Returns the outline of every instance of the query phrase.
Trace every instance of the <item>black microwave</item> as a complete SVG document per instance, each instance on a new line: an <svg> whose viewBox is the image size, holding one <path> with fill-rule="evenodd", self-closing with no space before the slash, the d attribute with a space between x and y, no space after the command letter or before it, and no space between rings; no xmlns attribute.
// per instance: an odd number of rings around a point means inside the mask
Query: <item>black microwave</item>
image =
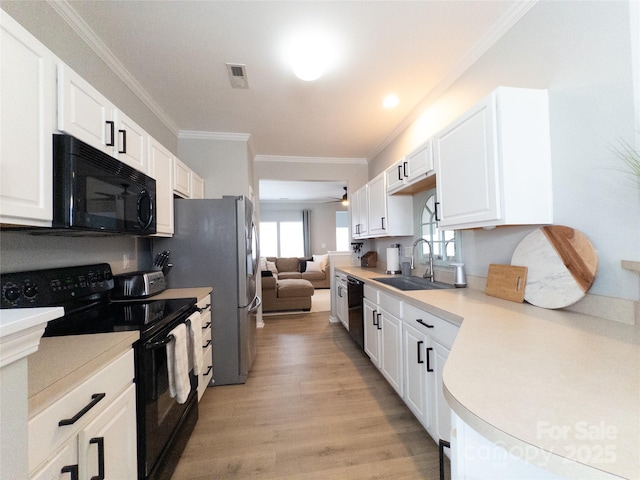
<svg viewBox="0 0 640 480"><path fill-rule="evenodd" d="M146 235L156 233L156 216L155 212L156 184L155 180L101 151L69 135L53 134L53 228L76 231L80 234L129 234Z"/></svg>

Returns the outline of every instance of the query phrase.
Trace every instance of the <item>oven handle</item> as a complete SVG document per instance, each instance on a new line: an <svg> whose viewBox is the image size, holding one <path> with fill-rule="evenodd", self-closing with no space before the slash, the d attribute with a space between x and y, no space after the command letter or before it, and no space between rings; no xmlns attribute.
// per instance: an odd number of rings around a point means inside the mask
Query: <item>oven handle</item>
<svg viewBox="0 0 640 480"><path fill-rule="evenodd" d="M145 349L148 350L153 350L165 346L175 339L175 337L171 334L169 334L163 339L159 341L145 344ZM188 326L192 323L190 319L186 319L184 323Z"/></svg>
<svg viewBox="0 0 640 480"><path fill-rule="evenodd" d="M158 349L159 348L165 346L174 340L174 336L170 334L162 340L155 342L145 344L145 349L150 350Z"/></svg>

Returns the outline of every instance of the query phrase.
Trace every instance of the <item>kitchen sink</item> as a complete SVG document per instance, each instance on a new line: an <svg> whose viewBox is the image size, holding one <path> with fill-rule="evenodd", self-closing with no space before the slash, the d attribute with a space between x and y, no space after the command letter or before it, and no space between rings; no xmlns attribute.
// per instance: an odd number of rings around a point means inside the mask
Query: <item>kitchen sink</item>
<svg viewBox="0 0 640 480"><path fill-rule="evenodd" d="M438 282L432 282L424 278L412 276L399 276L397 277L387 277L373 278L373 280L396 288L402 290L423 290L446 289L451 289L455 287L449 284Z"/></svg>

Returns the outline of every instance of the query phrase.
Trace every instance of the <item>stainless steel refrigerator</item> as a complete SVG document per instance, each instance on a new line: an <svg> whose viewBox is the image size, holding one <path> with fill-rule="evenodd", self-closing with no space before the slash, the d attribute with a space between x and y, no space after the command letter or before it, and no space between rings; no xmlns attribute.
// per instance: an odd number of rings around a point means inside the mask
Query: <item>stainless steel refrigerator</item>
<svg viewBox="0 0 640 480"><path fill-rule="evenodd" d="M220 199L204 199L200 200L178 199L174 200L174 237L165 239L155 238L153 242L154 255L165 250L170 252L170 260L173 265L166 277L169 288L201 287L212 286L212 337L213 375L211 385L221 385L245 383L256 354L256 312L261 302L256 290L256 276L259 254L252 202L242 196L224 196Z"/></svg>

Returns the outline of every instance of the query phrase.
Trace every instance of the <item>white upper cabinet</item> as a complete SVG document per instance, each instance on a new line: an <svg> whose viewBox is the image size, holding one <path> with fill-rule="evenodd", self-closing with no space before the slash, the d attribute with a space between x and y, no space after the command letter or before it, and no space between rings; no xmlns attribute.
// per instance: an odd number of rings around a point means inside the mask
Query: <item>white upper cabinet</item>
<svg viewBox="0 0 640 480"><path fill-rule="evenodd" d="M191 198L196 199L204 199L204 179L195 173L196 172L191 171L190 175L191 181Z"/></svg>
<svg viewBox="0 0 640 480"><path fill-rule="evenodd" d="M173 155L163 146L153 138L149 136L148 149L148 175L156 179L156 235L161 236L172 236L174 231L173 198L173 174L174 170L173 163Z"/></svg>
<svg viewBox="0 0 640 480"><path fill-rule="evenodd" d="M114 109L113 104L67 65L60 63L58 67L58 129L69 134L90 145L108 154L112 154L116 139L116 127L113 113Z"/></svg>
<svg viewBox="0 0 640 480"><path fill-rule="evenodd" d="M439 228L456 229L522 224L547 224L553 222L551 167L549 129L548 99L547 90L540 90L500 87L437 134L434 139L437 196L439 200Z"/></svg>
<svg viewBox="0 0 640 480"><path fill-rule="evenodd" d="M387 192L390 194L401 192L406 193L412 193L420 190L424 188L423 184L428 183L434 183L428 179L435 174L433 152L432 139L430 139L421 145L407 156L399 161L387 170Z"/></svg>
<svg viewBox="0 0 640 480"><path fill-rule="evenodd" d="M367 197L368 201L368 206L369 232L370 236L378 235L386 233L388 224L388 217L385 182L386 178L384 174L377 176L368 183Z"/></svg>
<svg viewBox="0 0 640 480"><path fill-rule="evenodd" d="M406 159L402 158L386 171L387 179L387 190L389 194L392 194L402 190L405 185L405 172L408 166Z"/></svg>
<svg viewBox="0 0 640 480"><path fill-rule="evenodd" d="M352 194L351 193L350 207L352 238L366 238L368 233L368 222L367 193L368 186L365 185Z"/></svg>
<svg viewBox="0 0 640 480"><path fill-rule="evenodd" d="M0 10L0 63L7 67L0 70L0 223L46 227L52 225L52 134L55 129L55 102L56 80L55 67L56 57L4 11Z"/></svg>
<svg viewBox="0 0 640 480"><path fill-rule="evenodd" d="M119 110L105 97L75 72L65 64L58 64L58 129L75 137L138 170L144 172L148 170L146 165L147 159L146 148L149 136L145 131L125 114Z"/></svg>
<svg viewBox="0 0 640 480"><path fill-rule="evenodd" d="M174 157L174 180L173 189L175 194L181 197L186 198L191 198L191 188L190 175L191 171L188 166L178 159Z"/></svg>
<svg viewBox="0 0 640 480"><path fill-rule="evenodd" d="M138 125L121 111L117 111L116 114L117 119L116 140L117 149L113 152L113 156L124 163L138 170L143 172L147 171L147 147L149 135Z"/></svg>
<svg viewBox="0 0 640 480"><path fill-rule="evenodd" d="M387 177L385 172L383 172L368 183L368 216L369 222L368 233L368 237L395 236L402 236L413 235L413 220L412 209L413 201L411 196L407 195L388 195L387 190L386 181Z"/></svg>

